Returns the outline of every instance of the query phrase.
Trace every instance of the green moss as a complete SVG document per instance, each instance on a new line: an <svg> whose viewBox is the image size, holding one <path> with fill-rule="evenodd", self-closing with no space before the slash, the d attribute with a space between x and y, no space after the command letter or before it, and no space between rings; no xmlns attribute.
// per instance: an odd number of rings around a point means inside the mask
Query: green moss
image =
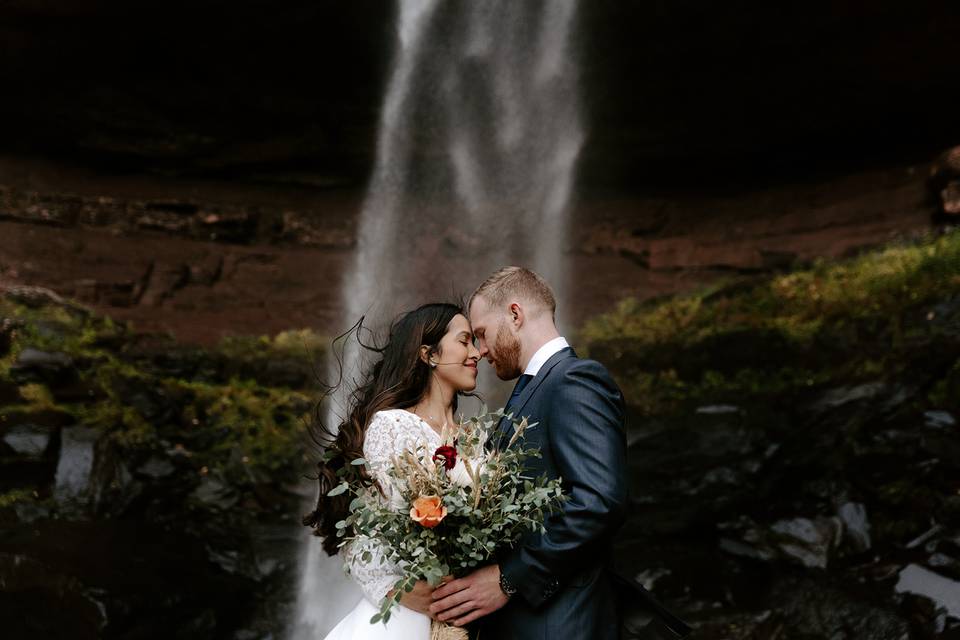
<svg viewBox="0 0 960 640"><path fill-rule="evenodd" d="M34 501L36 497L36 493L34 489L30 488L16 488L0 494L0 509L9 507L19 503L30 502Z"/></svg>
<svg viewBox="0 0 960 640"><path fill-rule="evenodd" d="M264 481L290 482L300 474L305 437L305 416L313 400L307 392L281 386L299 380L309 381L327 339L309 330L287 331L272 337L232 337L209 349L185 347L161 336L144 347L128 338L130 327L88 313L77 307L50 304L35 309L0 297L0 316L14 319L20 326L12 336L11 350L0 362L0 375L9 378L11 365L26 347L65 353L77 363L79 382L96 391L97 399L64 405L56 403L52 391L43 384L30 384L20 387L27 408L57 408L74 414L80 423L101 431L128 456L135 457L181 444L190 454L192 463L208 472L222 471L236 483ZM181 379L167 375L171 356L176 366L198 366L197 379ZM276 386L262 383L276 378Z"/></svg>
<svg viewBox="0 0 960 640"><path fill-rule="evenodd" d="M234 380L228 385L213 385L172 380L166 380L168 394L185 389L194 393L195 400L184 407L181 423L189 426L182 434L194 448L199 445L199 461L210 468L224 467L237 453L241 458L241 462L252 470L273 473L285 468L288 472L300 454L304 435L302 418L310 405L310 398L306 394L288 390L264 388L245 380Z"/></svg>
<svg viewBox="0 0 960 640"><path fill-rule="evenodd" d="M686 295L644 302L627 298L613 312L588 320L579 335L585 351L609 364L632 404L645 412L673 411L685 402L732 400L742 395L770 395L822 385L881 379L903 374L910 361L909 352L941 330L929 321L927 310L933 304L960 292L960 232L937 237L925 236L913 242L899 242L844 262L817 261L812 267L763 279L728 280ZM954 376L948 376L931 393L931 399L941 402L957 390Z"/></svg>
<svg viewBox="0 0 960 640"><path fill-rule="evenodd" d="M53 397L49 389L45 385L33 383L20 386L19 390L20 394L29 405L34 408L51 408L55 407Z"/></svg>
<svg viewBox="0 0 960 640"><path fill-rule="evenodd" d="M633 337L651 343L667 340L694 343L709 335L735 327L777 329L790 338L803 342L815 336L825 323L842 319L877 317L891 314L894 321L906 306L937 299L947 293L960 291L960 233L953 233L934 239L927 239L916 244L896 244L847 262L833 263L819 260L813 268L771 278L745 290L735 285L727 285L728 290L712 288L687 296L681 296L650 306L628 298L615 311L589 321L581 333L590 342L611 337Z"/></svg>

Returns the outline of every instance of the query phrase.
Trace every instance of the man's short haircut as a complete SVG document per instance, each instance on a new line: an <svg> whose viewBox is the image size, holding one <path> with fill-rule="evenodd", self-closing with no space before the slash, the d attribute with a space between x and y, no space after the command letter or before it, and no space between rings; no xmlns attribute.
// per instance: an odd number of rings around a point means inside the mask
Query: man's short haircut
<svg viewBox="0 0 960 640"><path fill-rule="evenodd" d="M501 308L508 300L514 299L528 302L550 311L551 318L555 318L556 302L554 294L548 283L539 275L531 270L522 267L508 266L500 269L492 274L474 291L469 300L467 308L469 310L477 296L482 296L492 309Z"/></svg>

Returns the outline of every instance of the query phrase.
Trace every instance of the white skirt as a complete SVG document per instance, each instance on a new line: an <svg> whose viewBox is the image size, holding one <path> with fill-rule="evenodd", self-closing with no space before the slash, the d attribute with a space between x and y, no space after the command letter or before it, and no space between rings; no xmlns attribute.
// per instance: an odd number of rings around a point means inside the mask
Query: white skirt
<svg viewBox="0 0 960 640"><path fill-rule="evenodd" d="M391 610L389 621L385 626L381 621L371 625L370 620L380 610L365 598L361 598L360 602L347 614L325 638L325 640L429 640L431 620L428 616L399 605L394 605Z"/></svg>

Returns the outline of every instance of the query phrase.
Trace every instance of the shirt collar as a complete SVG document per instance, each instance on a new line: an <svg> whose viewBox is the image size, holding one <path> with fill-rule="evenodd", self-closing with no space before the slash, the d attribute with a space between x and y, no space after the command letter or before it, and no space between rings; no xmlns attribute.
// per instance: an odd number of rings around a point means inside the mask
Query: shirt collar
<svg viewBox="0 0 960 640"><path fill-rule="evenodd" d="M570 346L564 337L558 337L549 341L543 345L534 353L526 367L524 374L535 376L550 357L565 348Z"/></svg>

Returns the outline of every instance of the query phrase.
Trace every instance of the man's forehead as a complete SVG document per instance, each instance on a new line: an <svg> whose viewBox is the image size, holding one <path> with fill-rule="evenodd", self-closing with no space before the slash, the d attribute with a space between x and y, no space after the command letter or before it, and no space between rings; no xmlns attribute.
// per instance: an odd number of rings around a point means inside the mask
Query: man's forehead
<svg viewBox="0 0 960 640"><path fill-rule="evenodd" d="M470 303L470 306L468 310L471 319L478 319L490 312L489 306L486 300L481 296L477 294Z"/></svg>

